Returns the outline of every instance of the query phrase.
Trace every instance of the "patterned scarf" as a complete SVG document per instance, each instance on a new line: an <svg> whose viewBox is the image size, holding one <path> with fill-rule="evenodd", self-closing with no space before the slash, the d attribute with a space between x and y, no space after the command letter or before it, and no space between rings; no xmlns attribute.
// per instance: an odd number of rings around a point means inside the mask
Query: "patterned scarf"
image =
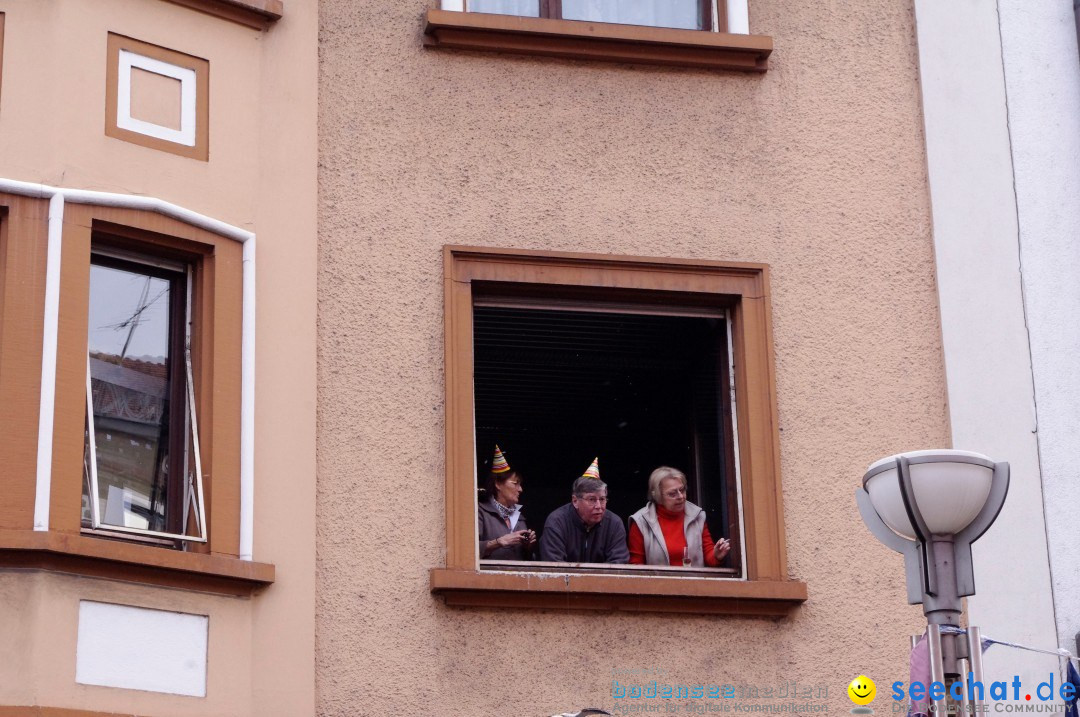
<svg viewBox="0 0 1080 717"><path fill-rule="evenodd" d="M517 506L511 507L507 507L497 500L493 500L493 502L496 507L499 514L503 521L509 525L509 522L511 517L517 509Z"/></svg>

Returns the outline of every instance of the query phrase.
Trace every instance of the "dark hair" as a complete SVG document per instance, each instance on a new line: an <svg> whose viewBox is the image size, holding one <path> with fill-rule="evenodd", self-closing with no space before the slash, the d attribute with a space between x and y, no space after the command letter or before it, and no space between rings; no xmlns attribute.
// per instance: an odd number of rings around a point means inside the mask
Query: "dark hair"
<svg viewBox="0 0 1080 717"><path fill-rule="evenodd" d="M512 470L500 473L489 472L484 484L478 491L479 500L483 501L490 497L493 499L497 496L497 492L496 488L497 484L502 483L512 477L516 477L519 483L523 483L523 476L515 470L511 469Z"/></svg>

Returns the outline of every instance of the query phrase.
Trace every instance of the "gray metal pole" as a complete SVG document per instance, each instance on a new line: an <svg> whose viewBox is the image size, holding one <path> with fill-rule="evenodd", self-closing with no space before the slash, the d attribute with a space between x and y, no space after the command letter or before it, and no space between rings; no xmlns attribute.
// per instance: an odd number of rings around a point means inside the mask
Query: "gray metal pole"
<svg viewBox="0 0 1080 717"><path fill-rule="evenodd" d="M927 630L930 667L930 682L945 683L945 673L942 658L942 637L939 624L929 624ZM939 717L946 715L946 700L943 698L939 700L931 700L932 708L935 714ZM928 690L931 685L927 685Z"/></svg>
<svg viewBox="0 0 1080 717"><path fill-rule="evenodd" d="M981 628L970 625L967 629L967 636L969 659L971 667L972 679L985 687L983 680L983 667L981 637ZM977 692L972 702L977 711L982 712L985 708L985 694L979 695Z"/></svg>

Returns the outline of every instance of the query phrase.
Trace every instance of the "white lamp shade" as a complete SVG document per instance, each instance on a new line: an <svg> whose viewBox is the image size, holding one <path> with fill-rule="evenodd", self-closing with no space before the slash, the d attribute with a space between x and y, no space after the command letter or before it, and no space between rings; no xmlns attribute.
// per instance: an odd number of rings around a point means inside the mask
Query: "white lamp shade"
<svg viewBox="0 0 1080 717"><path fill-rule="evenodd" d="M904 506L898 478L897 458L903 456L911 460L910 469L915 502L931 534L956 534L970 524L982 509L990 492L995 462L982 454L966 451L941 449L917 451L886 457L872 464L864 475L864 486L876 511L889 528L908 539L915 539L915 533Z"/></svg>

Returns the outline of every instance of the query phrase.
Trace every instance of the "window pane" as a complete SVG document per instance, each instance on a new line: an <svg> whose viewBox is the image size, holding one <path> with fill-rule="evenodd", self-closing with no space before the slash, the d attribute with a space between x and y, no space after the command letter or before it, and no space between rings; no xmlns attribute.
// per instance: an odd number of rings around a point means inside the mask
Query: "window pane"
<svg viewBox="0 0 1080 717"><path fill-rule="evenodd" d="M711 318L476 306L474 310L474 373L477 473L481 486L490 471L494 444L501 446L512 469L524 477L520 499L530 529L541 533L547 515L569 501L572 483L599 455L601 477L609 486L608 510L624 521L645 504L649 474L660 465L676 466L688 475L689 500L706 510L710 536L735 538L733 518L733 444L724 419L727 326L722 318Z"/></svg>
<svg viewBox="0 0 1080 717"><path fill-rule="evenodd" d="M539 17L539 0L468 0L467 9L472 12L502 14L533 17Z"/></svg>
<svg viewBox="0 0 1080 717"><path fill-rule="evenodd" d="M700 0L562 0L562 17L566 19L691 29L702 29L701 22Z"/></svg>
<svg viewBox="0 0 1080 717"><path fill-rule="evenodd" d="M170 394L172 358L170 305L173 291L169 280L140 272L94 264L91 268L89 311L89 357L101 520L105 524L162 531L166 529L170 440Z"/></svg>

